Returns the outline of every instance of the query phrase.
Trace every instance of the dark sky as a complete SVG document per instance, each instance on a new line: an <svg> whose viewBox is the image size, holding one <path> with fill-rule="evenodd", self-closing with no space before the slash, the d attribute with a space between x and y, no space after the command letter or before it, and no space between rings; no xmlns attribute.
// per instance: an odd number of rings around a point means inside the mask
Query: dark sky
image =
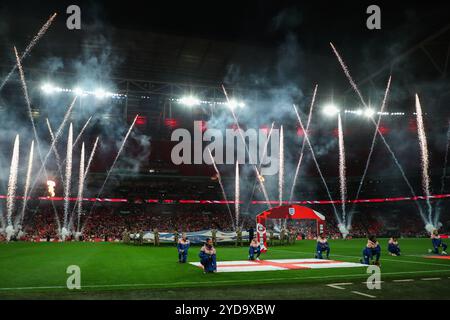
<svg viewBox="0 0 450 320"><path fill-rule="evenodd" d="M408 36L417 36L426 35L438 29L450 21L450 4L446 1L368 1L364 0L330 1L319 0L311 1L256 1L252 0L230 1L142 1L131 0L123 1L35 0L31 1L19 0L13 1L7 0L0 3L1 13L23 19L46 16L51 12L56 11L65 17L65 8L70 4L77 4L81 7L83 22L91 23L95 21L105 23L120 28L146 30L165 33L250 43L266 46L276 46L283 41L286 32L293 32L312 49L325 38L334 41L344 40L350 37L356 44L367 39L379 38L386 41L390 33L399 30L408 30ZM369 4L378 4L382 11L382 31L370 31L364 26L367 18L366 9ZM58 19L61 24L66 19Z"/></svg>

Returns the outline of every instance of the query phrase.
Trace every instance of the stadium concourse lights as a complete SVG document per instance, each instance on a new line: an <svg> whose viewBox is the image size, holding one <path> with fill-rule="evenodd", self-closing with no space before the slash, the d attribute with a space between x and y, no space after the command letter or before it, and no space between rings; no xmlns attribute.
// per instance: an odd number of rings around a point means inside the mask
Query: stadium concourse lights
<svg viewBox="0 0 450 320"><path fill-rule="evenodd" d="M235 109L238 107L242 108L245 107L245 103L243 103L243 102L232 99L227 103L227 104L229 108L234 110Z"/></svg>
<svg viewBox="0 0 450 320"><path fill-rule="evenodd" d="M198 98L191 96L184 96L186 97L182 97L179 101L180 103L190 107L192 106L196 106L200 104L201 102Z"/></svg>
<svg viewBox="0 0 450 320"><path fill-rule="evenodd" d="M324 107L322 110L323 113L327 116L331 117L337 115L340 111L340 110L336 105L332 104L329 104L325 106Z"/></svg>
<svg viewBox="0 0 450 320"><path fill-rule="evenodd" d="M63 88L55 86L50 83L46 83L41 86L41 90L48 95L61 92L72 93L78 96L86 96L90 95L95 97L98 99L103 99L107 97L114 98L126 98L127 96L123 94L108 92L101 88L99 88L94 91L86 91L79 87L76 87L72 89Z"/></svg>

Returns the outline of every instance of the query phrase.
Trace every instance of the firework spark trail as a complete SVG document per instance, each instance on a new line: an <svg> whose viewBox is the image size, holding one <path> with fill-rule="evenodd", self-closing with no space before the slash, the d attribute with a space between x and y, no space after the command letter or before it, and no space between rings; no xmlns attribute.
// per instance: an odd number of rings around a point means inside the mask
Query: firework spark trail
<svg viewBox="0 0 450 320"><path fill-rule="evenodd" d="M53 21L56 17L58 13L54 13L41 28L31 41L26 48L18 61L19 61L20 64L26 57L39 40L41 38L42 38L47 31ZM4 86L8 81L11 76L16 70L19 64L15 64L12 69L0 85L0 91L2 90ZM16 57L18 58L18 56L16 53Z"/></svg>
<svg viewBox="0 0 450 320"><path fill-rule="evenodd" d="M54 147L58 141L68 120L69 120L70 115L77 99L77 97L75 97L65 114L62 122L58 128L58 129L52 142L50 148L42 162L41 168L38 172L37 176L36 176L31 189L30 194L32 193L40 176L42 173L42 171L44 171L48 181L48 176L46 170L45 165Z"/></svg>
<svg viewBox="0 0 450 320"><path fill-rule="evenodd" d="M99 139L99 137L96 138L96 139L92 150L84 173L84 179L86 179L86 177L90 169L91 164L95 154L97 147Z"/></svg>
<svg viewBox="0 0 450 320"><path fill-rule="evenodd" d="M354 90L356 92L365 108L369 108L368 107L362 95L356 84L351 76L347 66L339 54L334 46L330 43L334 52L338 59L340 63L342 68ZM411 185L402 167L394 153L381 132L377 127L377 131L387 149L391 155L401 174L406 183L410 190L413 197L416 197L414 190ZM427 223L426 218L423 213L420 205L416 199L415 201L416 205L419 211L419 213L425 223ZM374 125L377 126L377 124L373 118L371 118Z"/></svg>
<svg viewBox="0 0 450 320"><path fill-rule="evenodd" d="M279 165L279 179L278 183L279 191L279 205L281 206L283 202L283 195L284 175L284 139L283 126L281 126L280 131L280 144Z"/></svg>
<svg viewBox="0 0 450 320"><path fill-rule="evenodd" d="M304 133L304 137L309 148L310 149L312 158L314 162L318 172L324 185L330 201L333 201L331 194L325 179L318 163L313 149L311 143L309 139L309 134L306 132L297 109L294 104L293 106L297 117L297 118L299 122L300 126ZM341 224L341 220L338 213L337 209L333 202L331 202L337 220L339 224Z"/></svg>
<svg viewBox="0 0 450 320"><path fill-rule="evenodd" d="M235 181L235 214L236 218L235 219L236 228L240 227L239 226L240 206L240 190L239 171L239 164L240 163L236 162Z"/></svg>
<svg viewBox="0 0 450 320"><path fill-rule="evenodd" d="M83 176L83 186L86 179L87 175L90 169L91 164L94 157L97 146L98 145L99 137L96 138L96 139L92 150L86 167ZM77 199L71 213L71 219L69 225L69 229L71 229L73 224L73 219L76 207L77 209L78 207L78 202L79 200ZM78 230L79 231L80 231L79 227Z"/></svg>
<svg viewBox="0 0 450 320"><path fill-rule="evenodd" d="M347 196L346 177L346 172L345 153L345 149L343 133L342 121L340 113L338 115L338 127L339 149L339 171L340 183L340 187L342 206L342 221L345 226L346 224L346 204L345 206Z"/></svg>
<svg viewBox="0 0 450 320"><path fill-rule="evenodd" d="M248 148L237 118L235 112L234 114L233 108L229 108L232 114L236 126L245 148L245 152L248 154L250 163L257 163L255 162L254 162ZM263 178L260 173L256 165L252 166L254 167L255 173L260 185L260 187L262 191L269 208L270 210L271 206L270 201L268 196L267 191L263 182ZM222 84L222 88L228 104L230 104L230 101L228 95L224 86Z"/></svg>
<svg viewBox="0 0 450 320"><path fill-rule="evenodd" d="M48 175L47 171L45 167L45 161L43 161L42 154L40 146L39 138L37 132L31 108L31 102L29 96L27 87L24 73L18 53L16 47L14 47L14 51L16 59L23 91L27 106L28 115L30 119L32 125L33 133L36 141L37 151L38 149L39 160L41 161L42 165L30 191L30 195L31 194L38 179L43 170L47 181L48 179ZM56 208L53 200L51 200L52 207L54 211L55 217L56 222L59 226L60 224ZM49 150L47 157L50 155L51 150Z"/></svg>
<svg viewBox="0 0 450 320"><path fill-rule="evenodd" d="M29 155L28 166L27 168L26 179L24 190L24 197L21 210L20 217L20 224L23 225L24 215L25 217L25 211L28 200L28 196L31 179L32 169L33 165L34 147L34 139L31 144Z"/></svg>
<svg viewBox="0 0 450 320"><path fill-rule="evenodd" d="M108 180L115 166L115 165L119 158L131 132L134 127L134 126L139 115L137 114L134 119L128 131L125 136L113 162L102 185L98 193L96 198L99 199L102 194ZM98 202L94 202L89 212L88 216L91 216L90 215L92 211L95 207L97 203ZM84 229L84 225L83 224L82 230ZM87 221L86 219L85 224Z"/></svg>
<svg viewBox="0 0 450 320"><path fill-rule="evenodd" d="M341 66L351 85L355 91L358 95L364 106L366 106L365 100L364 99L361 93L356 84L351 76L351 75L348 68L340 55L334 45L330 42L332 49L338 60L341 65Z"/></svg>
<svg viewBox="0 0 450 320"><path fill-rule="evenodd" d="M424 193L426 197L426 201L428 209L428 217L430 224L432 221L432 209L429 196L430 196L430 188L429 165L429 158L427 141L425 129L424 125L422 109L418 95L416 94L415 98L416 102L416 110L418 131L418 135L420 148L421 152L422 172L422 186Z"/></svg>
<svg viewBox="0 0 450 320"><path fill-rule="evenodd" d="M63 225L66 229L68 225L67 221L69 212L69 201L71 184L72 170L72 161L73 151L72 147L73 143L73 127L71 122L69 127L69 131L67 144L67 148L66 159L67 159L65 171L64 201L64 221Z"/></svg>
<svg viewBox="0 0 450 320"><path fill-rule="evenodd" d="M15 206L16 197L17 181L18 170L19 160L19 150L20 142L19 135L16 135L11 162L10 168L10 172L8 184L7 199L7 225L12 227L12 216L14 212Z"/></svg>
<svg viewBox="0 0 450 320"><path fill-rule="evenodd" d="M266 158L268 146L274 126L274 122L272 122L271 128L268 134L267 139L265 142L262 156L260 162L258 166L258 171L260 171L263 164ZM250 204L250 203L253 198L257 182L256 179L253 184L253 186L251 194L250 199L247 204L246 211L248 211Z"/></svg>
<svg viewBox="0 0 450 320"><path fill-rule="evenodd" d="M46 119L47 125L51 138L52 144L52 150L56 158L56 162L58 167L58 169L62 183L64 180L62 174L63 171L61 165L61 159L56 147L57 146L53 144L53 142L55 139L55 137L49 121L47 117Z"/></svg>
<svg viewBox="0 0 450 320"><path fill-rule="evenodd" d="M297 165L290 193L289 202L292 202L294 190L296 185L297 180L300 169L304 154L305 143L306 143L305 139L304 138L302 144L301 148L300 155ZM314 90L312 99L309 111L306 129L308 132L310 124L312 117L312 113L315 102L318 86L319 85L316 85Z"/></svg>
<svg viewBox="0 0 450 320"><path fill-rule="evenodd" d="M230 206L229 206L226 194L224 187L219 170L218 169L215 162L210 149L208 147L208 151L212 162L212 164L216 173L219 184L220 185L224 200L225 200L230 216L231 222L233 226L237 226L236 225L234 221Z"/></svg>
<svg viewBox="0 0 450 320"><path fill-rule="evenodd" d="M408 187L413 197L416 198L416 194L405 173L403 169L395 155L393 151L388 144L380 130L378 128L378 133L380 137L384 143L388 151L391 155L400 172ZM418 208L419 212L425 224L426 223L427 223L426 217L425 217L417 200L415 200L415 202ZM374 120L372 119L373 123L376 124Z"/></svg>
<svg viewBox="0 0 450 320"><path fill-rule="evenodd" d="M72 147L74 148L83 134L88 125L92 118L92 115L86 122L85 124L79 133L74 142Z"/></svg>
<svg viewBox="0 0 450 320"><path fill-rule="evenodd" d="M368 157L366 161L365 168L361 179L356 193L355 200L358 200L363 185L366 177L373 153L376 141L376 138L378 134L378 130L381 122L381 118L384 111L389 93L391 82L391 75L388 80L388 81L380 111L376 125ZM347 229L350 229L354 210L356 203L353 204L348 216Z"/></svg>
<svg viewBox="0 0 450 320"><path fill-rule="evenodd" d="M85 145L83 141L82 145L80 161L79 180L78 194L77 198L78 204L77 208L78 212L77 229L77 231L80 231L80 221L82 213L83 192L84 184L85 161Z"/></svg>

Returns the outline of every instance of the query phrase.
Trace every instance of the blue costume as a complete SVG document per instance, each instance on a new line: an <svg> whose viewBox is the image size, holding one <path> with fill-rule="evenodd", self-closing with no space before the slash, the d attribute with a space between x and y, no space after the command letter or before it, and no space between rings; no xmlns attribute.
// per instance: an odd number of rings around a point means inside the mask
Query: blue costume
<svg viewBox="0 0 450 320"><path fill-rule="evenodd" d="M200 254L199 252L200 262L204 268L204 272L206 273L215 272L217 271L216 256L216 252L215 248L211 245L209 245L205 244L201 249Z"/></svg>
<svg viewBox="0 0 450 320"><path fill-rule="evenodd" d="M389 253L393 254L394 255L399 256L400 254L400 248L398 242L394 240L390 240L388 244L388 249Z"/></svg>
<svg viewBox="0 0 450 320"><path fill-rule="evenodd" d="M376 240L376 239L373 238L368 240L368 243L363 251L363 258L362 262L367 265L369 265L372 259L375 257L375 264L379 264L379 261L381 253L381 248L379 244Z"/></svg>
<svg viewBox="0 0 450 320"><path fill-rule="evenodd" d="M260 245L255 242L252 241L251 245L249 247L249 260L252 260L259 259L259 257L261 253L261 249ZM256 258L255 256L256 254Z"/></svg>
<svg viewBox="0 0 450 320"><path fill-rule="evenodd" d="M443 242L439 235L435 234L433 234L431 238L433 247L433 253L438 254L439 254L439 247L442 247L442 253L445 254L446 254L447 245Z"/></svg>
<svg viewBox="0 0 450 320"><path fill-rule="evenodd" d="M178 242L177 246L178 254L178 258L180 263L186 263L188 254L188 250L190 246L190 244L189 240L180 239Z"/></svg>
<svg viewBox="0 0 450 320"><path fill-rule="evenodd" d="M326 239L322 238L319 238L317 242L316 251L316 256L314 256L318 259L323 259L323 252L326 252L326 257L328 260L330 252L330 248L328 243Z"/></svg>

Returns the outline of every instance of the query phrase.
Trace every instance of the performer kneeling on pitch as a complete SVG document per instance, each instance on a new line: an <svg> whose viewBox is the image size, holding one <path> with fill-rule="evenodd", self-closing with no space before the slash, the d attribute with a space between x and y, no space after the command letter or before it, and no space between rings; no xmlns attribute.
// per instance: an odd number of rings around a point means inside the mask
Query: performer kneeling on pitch
<svg viewBox="0 0 450 320"><path fill-rule="evenodd" d="M400 249L398 241L396 237L392 237L389 239L388 246L388 251L390 255L395 256L400 256Z"/></svg>
<svg viewBox="0 0 450 320"><path fill-rule="evenodd" d="M259 261L259 257L261 253L261 249L259 244L256 239L253 239L250 244L249 251L249 260L255 260Z"/></svg>
<svg viewBox="0 0 450 320"><path fill-rule="evenodd" d="M369 235L367 244L364 250L363 251L363 259L359 260L364 264L369 265L375 256L375 261L372 263L379 266L380 262L379 263L381 252L381 248L375 236L370 236Z"/></svg>
<svg viewBox="0 0 450 320"><path fill-rule="evenodd" d="M190 246L190 242L187 238L185 233L183 233L182 236L182 238L178 240L178 242L177 246L179 262L182 263L186 263L188 254L188 250Z"/></svg>
<svg viewBox="0 0 450 320"><path fill-rule="evenodd" d="M439 248L442 247L442 255L447 255L446 251L447 247L447 246L442 240L439 234L437 229L434 229L431 235L432 244L433 246L433 250L429 250L430 254L432 252L435 254L439 254Z"/></svg>
<svg viewBox="0 0 450 320"><path fill-rule="evenodd" d="M323 252L326 252L326 258L329 259L330 249L327 239L323 233L318 236L317 241L316 253L315 258L319 259L323 259Z"/></svg>
<svg viewBox="0 0 450 320"><path fill-rule="evenodd" d="M202 264L205 273L217 272L216 257L216 250L213 246L212 240L209 237L201 249L199 254L201 266Z"/></svg>

